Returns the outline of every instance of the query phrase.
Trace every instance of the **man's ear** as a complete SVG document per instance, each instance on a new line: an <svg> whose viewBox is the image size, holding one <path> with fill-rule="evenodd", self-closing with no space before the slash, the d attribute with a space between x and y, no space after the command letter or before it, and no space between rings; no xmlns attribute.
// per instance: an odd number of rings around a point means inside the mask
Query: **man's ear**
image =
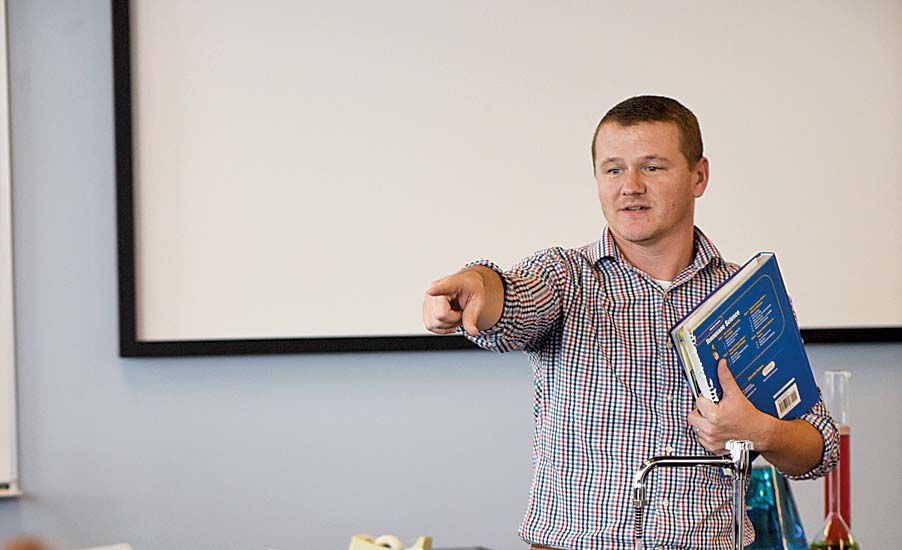
<svg viewBox="0 0 902 550"><path fill-rule="evenodd" d="M699 198L704 194L709 180L709 163L707 157L701 157L697 162L695 166L692 170L693 184L693 193L694 197Z"/></svg>

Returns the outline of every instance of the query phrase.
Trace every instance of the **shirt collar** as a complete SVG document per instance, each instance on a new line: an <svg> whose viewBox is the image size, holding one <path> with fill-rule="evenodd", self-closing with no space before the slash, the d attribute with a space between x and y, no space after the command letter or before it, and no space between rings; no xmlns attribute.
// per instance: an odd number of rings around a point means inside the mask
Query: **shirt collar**
<svg viewBox="0 0 902 550"><path fill-rule="evenodd" d="M701 270L713 262L714 267L725 261L714 244L699 228L694 227L694 245L695 253L692 265L697 270ZM617 245L608 226L605 226L601 238L587 250L587 256L592 263L596 264L603 259L610 259L619 263L628 264L628 262Z"/></svg>
<svg viewBox="0 0 902 550"><path fill-rule="evenodd" d="M603 230L601 238L592 246L588 249L588 257L594 265L603 259L611 259L615 261L625 263L626 259L615 242L609 227L605 226Z"/></svg>
<svg viewBox="0 0 902 550"><path fill-rule="evenodd" d="M697 227L695 227L695 256L693 264L700 270L712 263L715 268L726 262L712 241Z"/></svg>

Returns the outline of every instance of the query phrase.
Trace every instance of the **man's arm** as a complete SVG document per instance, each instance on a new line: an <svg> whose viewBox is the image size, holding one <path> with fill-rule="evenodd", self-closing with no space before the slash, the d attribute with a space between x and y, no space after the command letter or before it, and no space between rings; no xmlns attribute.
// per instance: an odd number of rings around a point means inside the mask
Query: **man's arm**
<svg viewBox="0 0 902 550"><path fill-rule="evenodd" d="M823 455L824 443L822 436L811 424L802 419L786 420L780 420L765 414L765 425L761 429L760 441L756 447L769 462L782 472L791 476L799 476L812 470L820 463Z"/></svg>
<svg viewBox="0 0 902 550"><path fill-rule="evenodd" d="M474 262L458 273L435 282L425 294L423 308L424 324L428 330L441 334L462 330L465 336L482 348L501 352L534 349L561 321L565 298L572 283L572 271L566 251L560 248L550 248L523 259L507 272L488 261Z"/></svg>
<svg viewBox="0 0 902 550"><path fill-rule="evenodd" d="M789 476L815 477L831 470L834 462L836 430L827 416L824 425L824 433L805 419L781 420L760 411L750 403L736 383L725 363L722 359L718 366L718 374L724 393L723 398L717 405L700 396L697 402L697 408L689 414L688 421L695 431L699 442L708 450L717 454L726 454L725 444L728 439L744 439L752 441L756 451L760 452L770 463ZM815 408L824 409L820 402Z"/></svg>

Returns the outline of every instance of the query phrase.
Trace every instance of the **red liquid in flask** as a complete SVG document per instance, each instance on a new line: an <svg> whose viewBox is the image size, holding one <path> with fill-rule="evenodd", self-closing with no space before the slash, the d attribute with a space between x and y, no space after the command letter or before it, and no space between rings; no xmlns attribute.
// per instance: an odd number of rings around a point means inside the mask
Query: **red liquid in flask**
<svg viewBox="0 0 902 550"><path fill-rule="evenodd" d="M849 430L847 425L840 425L840 461L836 468L826 476L825 486L826 521L822 534L809 546L810 550L859 550L859 546L855 541L850 528L844 518L841 508L843 501L848 511L849 493Z"/></svg>
<svg viewBox="0 0 902 550"><path fill-rule="evenodd" d="M839 478L835 481L839 486L839 511L847 526L851 527L850 492L850 433L849 426L840 424L838 427L840 432L839 439L839 461L835 470L830 476L836 474ZM825 478L824 483L824 517L826 518L830 513L830 480Z"/></svg>

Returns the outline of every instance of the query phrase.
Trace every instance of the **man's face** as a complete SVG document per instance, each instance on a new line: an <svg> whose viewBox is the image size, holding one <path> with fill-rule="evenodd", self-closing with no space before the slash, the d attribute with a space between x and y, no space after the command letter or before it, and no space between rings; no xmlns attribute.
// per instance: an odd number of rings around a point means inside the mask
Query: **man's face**
<svg viewBox="0 0 902 550"><path fill-rule="evenodd" d="M614 235L623 240L642 245L651 245L688 230L693 226L695 199L703 195L708 179L708 163L704 158L690 168L680 148L680 132L676 124L665 122L648 122L627 126L606 122L600 129L595 142L596 160L596 179L599 199L607 222Z"/></svg>

